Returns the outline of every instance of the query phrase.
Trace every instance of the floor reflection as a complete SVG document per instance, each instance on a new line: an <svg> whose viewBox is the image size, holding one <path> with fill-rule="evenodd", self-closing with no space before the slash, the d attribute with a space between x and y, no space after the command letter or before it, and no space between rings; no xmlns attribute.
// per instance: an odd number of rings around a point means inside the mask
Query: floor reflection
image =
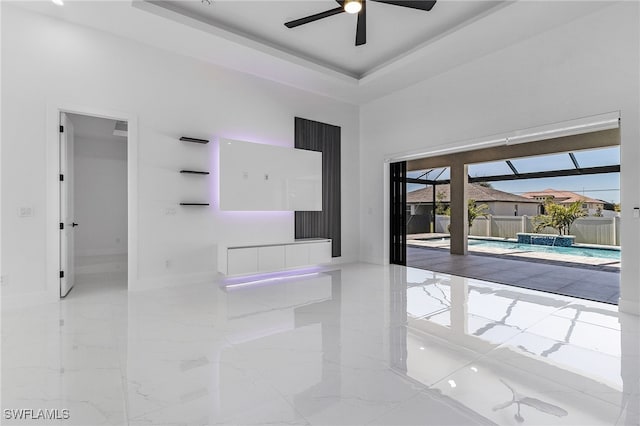
<svg viewBox="0 0 640 426"><path fill-rule="evenodd" d="M212 424L412 425L453 425L500 424L635 425L639 424L640 348L638 318L618 314L613 306L411 268L355 264L296 274L211 283L128 293L123 286L107 287L97 282L57 304L2 312L2 408L69 408L72 417L63 423L42 421L37 424L207 425ZM7 424L33 424L27 421L3 421Z"/></svg>
<svg viewBox="0 0 640 426"><path fill-rule="evenodd" d="M608 305L521 289L515 289L491 283L409 268L391 267L392 300L399 305L391 309L396 324L406 323L406 327L400 326L392 327L390 341L407 342L407 352L393 358L391 364L394 369L450 397L491 421L501 424L517 424L526 421L536 424L638 424L638 363L639 357L638 318L617 313L616 309ZM513 405L517 408L515 414L506 409ZM445 370L453 373L443 377Z"/></svg>

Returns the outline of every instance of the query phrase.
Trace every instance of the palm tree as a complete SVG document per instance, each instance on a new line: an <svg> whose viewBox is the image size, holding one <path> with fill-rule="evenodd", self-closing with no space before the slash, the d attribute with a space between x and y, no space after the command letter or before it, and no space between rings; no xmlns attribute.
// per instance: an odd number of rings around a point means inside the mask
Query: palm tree
<svg viewBox="0 0 640 426"><path fill-rule="evenodd" d="M568 235L570 232L570 227L578 218L586 216L586 214L582 209L582 201L577 201L567 206L566 206L547 201L545 204L545 214L536 216L534 220L535 226L535 232L538 233L546 227L550 227L556 229L559 235Z"/></svg>
<svg viewBox="0 0 640 426"><path fill-rule="evenodd" d="M470 230L476 218L481 216L486 218L489 214L488 209L489 208L487 204L483 204L477 205L475 199L468 199L468 226L469 230ZM449 207L445 212L446 216L450 216L451 212ZM450 228L451 224L446 227L450 233Z"/></svg>
<svg viewBox="0 0 640 426"><path fill-rule="evenodd" d="M468 226L470 230L476 218L481 216L486 218L489 214L488 209L489 208L487 204L483 204L477 205L475 199L468 199Z"/></svg>

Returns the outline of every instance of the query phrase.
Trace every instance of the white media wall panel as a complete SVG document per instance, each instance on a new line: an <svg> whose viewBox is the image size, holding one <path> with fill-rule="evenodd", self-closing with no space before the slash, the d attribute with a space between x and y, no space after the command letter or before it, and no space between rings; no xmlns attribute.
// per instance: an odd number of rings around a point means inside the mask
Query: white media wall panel
<svg viewBox="0 0 640 426"><path fill-rule="evenodd" d="M322 211L322 154L319 152L225 139L220 139L220 209L230 211Z"/></svg>

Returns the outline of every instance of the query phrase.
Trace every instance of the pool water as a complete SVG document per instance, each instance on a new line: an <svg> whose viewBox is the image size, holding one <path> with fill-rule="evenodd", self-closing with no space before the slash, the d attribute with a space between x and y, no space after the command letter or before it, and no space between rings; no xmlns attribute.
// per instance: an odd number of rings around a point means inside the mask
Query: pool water
<svg viewBox="0 0 640 426"><path fill-rule="evenodd" d="M602 249L579 247L556 247L540 245L524 244L519 244L515 242L486 240L478 239L468 239L468 246L477 246L533 252L555 253L595 258L620 259L620 250L610 249Z"/></svg>

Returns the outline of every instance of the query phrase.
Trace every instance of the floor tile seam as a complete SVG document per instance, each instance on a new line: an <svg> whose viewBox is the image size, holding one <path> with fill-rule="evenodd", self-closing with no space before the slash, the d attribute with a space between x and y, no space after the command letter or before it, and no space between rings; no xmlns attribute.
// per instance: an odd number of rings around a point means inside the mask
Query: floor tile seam
<svg viewBox="0 0 640 426"><path fill-rule="evenodd" d="M417 399L421 396L422 392L421 390L414 395L404 401L398 403L393 407L386 410L379 415L365 423L363 424L366 426L370 425L376 422L377 420L398 409L401 404L408 403L413 400Z"/></svg>
<svg viewBox="0 0 640 426"><path fill-rule="evenodd" d="M257 369L253 370L246 370L247 375L253 378L257 377L259 379L281 398L308 424L314 424L311 420L303 415L295 406L290 397L284 394L273 384L272 380L264 376L264 373ZM394 406L385 412L395 409L398 405L419 395L421 391L428 387L424 384L418 385L423 389L416 390L407 398L401 401L393 402ZM393 369L388 367L384 361L375 361L382 367L384 367L384 371L390 371L395 374L396 374ZM350 368L349 367L338 363L337 368L343 367ZM356 396L354 397L350 397L350 399L357 399L361 400L363 399ZM339 395L338 398L343 399ZM407 378L400 376L404 379Z"/></svg>
<svg viewBox="0 0 640 426"><path fill-rule="evenodd" d="M559 293L560 289L556 289L552 290L551 289L543 290L532 288L521 284L517 282L515 283L509 283L499 282L490 277L479 277L471 276L468 274L463 275L454 273L450 271L438 271L430 269L423 269L431 272L444 273L458 277L478 280L501 285L527 289L528 290L559 295L564 297L568 297L578 299L593 301L601 303L608 303L609 298L597 298L599 299L594 301L595 297L592 298L573 296ZM420 269L422 268L415 268Z"/></svg>
<svg viewBox="0 0 640 426"><path fill-rule="evenodd" d="M258 380L268 387L268 389L276 394L280 398L289 406L293 409L295 413L309 425L312 424L311 420L306 417L297 409L292 401L277 388L269 378L265 376L263 372L259 369L244 368L246 367L239 365L235 368L242 370L246 378L255 383ZM231 348L235 353L236 351L235 345L231 344Z"/></svg>
<svg viewBox="0 0 640 426"><path fill-rule="evenodd" d="M594 322L590 321L587 321L579 319L575 321L593 326L596 326L604 328L615 331L619 333L622 331L619 329L614 328L607 325L598 324ZM559 318L572 321L571 320L573 319L563 316L557 315L554 313L550 315L556 318Z"/></svg>
<svg viewBox="0 0 640 426"><path fill-rule="evenodd" d="M618 408L622 411L624 410L624 406L620 404L614 403L601 397L597 396L604 393L600 392L596 393L590 393L587 391L580 389L576 389L568 385L565 385L564 383L552 381L552 383L564 386L568 390L552 391L539 391L547 395L560 394L564 394L569 393L582 395L592 399L596 399L601 403L603 403L612 407ZM526 371L524 372L528 374L533 374L527 371ZM551 381L549 378L545 380ZM517 368L516 366L511 368Z"/></svg>
<svg viewBox="0 0 640 426"><path fill-rule="evenodd" d="M478 279L501 285L522 288L527 290L539 292L548 294L552 294L564 297L580 300L584 300L601 303L610 304L615 304L613 303L609 303L608 300L610 298L598 298L596 301L595 297L585 295L581 297L579 296L559 293L560 289L553 289L555 290L548 289L544 290L538 289L523 285L519 283L505 283L490 281L487 279L475 278L473 279Z"/></svg>
<svg viewBox="0 0 640 426"><path fill-rule="evenodd" d="M503 345L504 343L484 354L482 354L471 362L455 370L455 371L430 385L428 389L434 389L436 385L444 384L446 380L472 364L486 358L490 363L491 361L490 354ZM551 382L567 388L567 391L559 391L562 393L570 392L576 394L581 394L620 409L624 411L624 406L619 405L597 396L597 394L587 392L583 390L575 389L569 386L559 382ZM507 366L509 368L523 372L528 375L535 375L535 374L510 364ZM544 379L550 382L550 379L546 378Z"/></svg>
<svg viewBox="0 0 640 426"><path fill-rule="evenodd" d="M471 366L487 356L493 349L486 353L475 353L474 357L468 362L456 368L449 373L434 381L427 385L426 386L427 389L437 389L436 386L444 383L448 378L453 376L459 372L464 370L466 368Z"/></svg>
<svg viewBox="0 0 640 426"><path fill-rule="evenodd" d="M548 265L554 267L568 268L590 270L594 270L614 273L619 275L619 271L602 269L602 265L594 265L575 262L570 262L539 258L538 257L520 256L492 253L486 253L477 251L473 251L469 254L484 257L492 257L515 262L525 262ZM426 251L431 250L445 250L444 248L438 247L412 246ZM523 258L529 260L522 260Z"/></svg>
<svg viewBox="0 0 640 426"><path fill-rule="evenodd" d="M484 355L489 355L502 348L507 347L516 348L516 346L509 344L509 342L526 332L539 337L546 338L560 344L565 345L569 345L577 347L581 349L602 354L608 356L616 358L621 358L619 356L601 351L599 351L589 348L572 344L566 342L540 335L540 334L530 331L530 329L546 319L552 315L549 315L541 320L527 327L520 332L511 337L507 338L506 340L490 350ZM537 357L540 355L535 354L531 354Z"/></svg>
<svg viewBox="0 0 640 426"><path fill-rule="evenodd" d="M126 365L123 365L121 356L118 356L118 364L120 372L120 381L122 388L123 405L124 411L124 415L126 420L126 424L129 425L130 415L129 395L128 388L128 382L127 378ZM116 337L117 342L116 344L117 350L120 355L120 349L124 349L128 352L128 339L123 341L126 342L123 348L120 343L120 339Z"/></svg>
<svg viewBox="0 0 640 426"><path fill-rule="evenodd" d="M508 338L494 347L482 356L487 356L504 346L507 345L511 347L516 347L507 343L511 341L517 337L529 331L529 333L539 336L538 334L530 332L529 329L539 324L564 308L572 302L567 302L566 304L555 309L554 311L544 315L543 317L535 321L527 326L522 328L519 332ZM544 337L543 335L539 337Z"/></svg>
<svg viewBox="0 0 640 426"><path fill-rule="evenodd" d="M608 295L607 298L613 297L617 294L620 294L620 289L619 285L612 288L601 287L597 288L593 288L596 284L589 283L587 284L580 280L576 280L566 284L559 288L559 290L567 291L570 290L578 290L582 291L586 293L594 294L599 296Z"/></svg>
<svg viewBox="0 0 640 426"><path fill-rule="evenodd" d="M396 401L390 402L393 406L385 410L381 413L362 425L370 425L378 419L397 409L399 406L419 397L424 391L429 389L428 385L411 378L405 374L401 374L396 371L392 368L389 368L389 371L399 377L404 381L410 384L410 386L416 386L420 389L415 389L409 397L400 401Z"/></svg>
<svg viewBox="0 0 640 426"><path fill-rule="evenodd" d="M574 291L578 292L582 292L584 294L583 298L588 296L594 298L608 300L612 298L617 294L620 294L619 290L610 289L606 290L602 289L582 288L582 286L576 286L577 283L573 283L567 286L563 286L560 290L568 292ZM578 297L577 295L573 297Z"/></svg>
<svg viewBox="0 0 640 426"><path fill-rule="evenodd" d="M159 401L163 404L161 407L154 408L138 415L132 417L129 415L130 411L127 411L127 422L143 420L146 416L154 414L160 411L165 410L169 408L174 405L185 404L181 402L172 403L172 402ZM147 396L140 394L143 398L143 399L147 400ZM127 401L127 407L129 407L129 403ZM130 383L126 380L127 385ZM127 398L129 396L127 391Z"/></svg>

